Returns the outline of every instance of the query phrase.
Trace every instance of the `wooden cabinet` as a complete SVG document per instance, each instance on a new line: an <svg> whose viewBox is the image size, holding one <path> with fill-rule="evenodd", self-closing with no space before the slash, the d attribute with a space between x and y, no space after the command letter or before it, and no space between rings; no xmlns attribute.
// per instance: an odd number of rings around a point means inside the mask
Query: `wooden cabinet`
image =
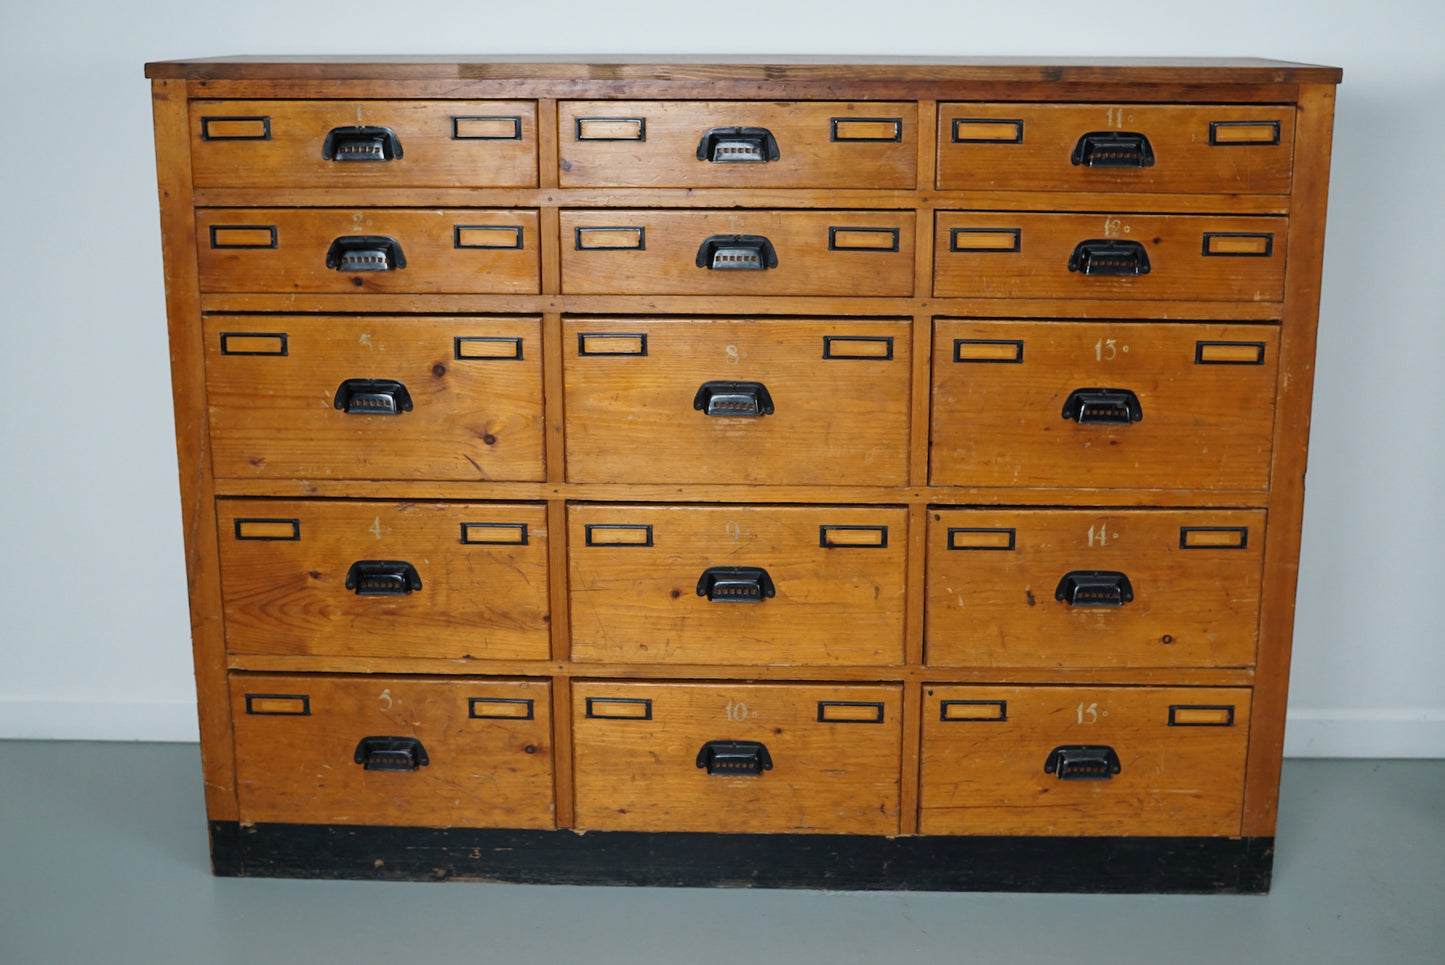
<svg viewBox="0 0 1445 965"><path fill-rule="evenodd" d="M180 471L212 855L217 873L876 888L1261 891L1269 886L1291 639L1336 69L1268 61L1000 62L516 62L208 59L151 65Z"/></svg>

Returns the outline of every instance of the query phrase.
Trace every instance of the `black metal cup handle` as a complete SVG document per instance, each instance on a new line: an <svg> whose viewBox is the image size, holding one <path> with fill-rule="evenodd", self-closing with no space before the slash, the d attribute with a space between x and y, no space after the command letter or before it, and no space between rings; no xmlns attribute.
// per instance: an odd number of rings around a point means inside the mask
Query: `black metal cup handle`
<svg viewBox="0 0 1445 965"><path fill-rule="evenodd" d="M1121 763L1114 748L1104 745L1062 745L1054 748L1048 755L1044 764L1044 773L1055 774L1060 780L1109 780L1121 772Z"/></svg>
<svg viewBox="0 0 1445 965"><path fill-rule="evenodd" d="M1080 137L1071 155L1071 163L1076 166L1124 168L1138 168L1154 166L1155 156L1147 136L1137 132L1103 131L1086 133Z"/></svg>
<svg viewBox="0 0 1445 965"><path fill-rule="evenodd" d="M714 163L764 163L781 159L778 144L773 134L767 128L747 127L717 127L707 131L700 140L696 153L697 159Z"/></svg>
<svg viewBox="0 0 1445 965"><path fill-rule="evenodd" d="M383 379L347 379L339 385L333 400L334 408L348 414L371 415L398 415L413 409L413 402L405 385L399 381Z"/></svg>
<svg viewBox="0 0 1445 965"><path fill-rule="evenodd" d="M1071 571L1062 577L1056 589L1055 599L1072 607L1120 607L1134 601L1134 590L1127 575L1118 571Z"/></svg>
<svg viewBox="0 0 1445 965"><path fill-rule="evenodd" d="M1131 390L1102 387L1076 388L1067 396L1062 409L1062 417L1066 420L1084 424L1104 424L1125 425L1143 420L1142 405L1136 393Z"/></svg>
<svg viewBox="0 0 1445 965"><path fill-rule="evenodd" d="M1139 242L1114 239L1091 239L1077 243L1068 261L1068 270L1086 275L1105 276L1135 276L1147 274L1151 271L1150 259L1144 246Z"/></svg>
<svg viewBox="0 0 1445 965"><path fill-rule="evenodd" d="M387 271L406 268L406 260L400 244L393 238L385 236L350 235L336 238L329 247L326 258L327 268L343 272Z"/></svg>
<svg viewBox="0 0 1445 965"><path fill-rule="evenodd" d="M773 769L773 762L767 748L763 743L755 741L713 740L705 743L696 756L696 766L707 770L708 775L733 776L758 776L764 771Z"/></svg>
<svg viewBox="0 0 1445 965"><path fill-rule="evenodd" d="M778 268L778 259L772 243L765 236L745 235L713 235L704 240L698 250L695 261L697 267L713 270L734 271L754 271Z"/></svg>
<svg viewBox="0 0 1445 965"><path fill-rule="evenodd" d="M422 582L416 569L410 562L391 560L361 560L353 563L349 569L345 581L345 588L361 596L395 596L405 595L422 590Z"/></svg>
<svg viewBox="0 0 1445 965"><path fill-rule="evenodd" d="M411 737L379 736L368 736L361 739L354 752L354 762L363 766L366 771L415 771L420 767L429 765L429 757L423 745L418 739Z"/></svg>
<svg viewBox="0 0 1445 965"><path fill-rule="evenodd" d="M340 162L383 162L403 157L402 145L398 136L390 128L378 126L351 126L334 128L328 132L323 142L322 155L324 160Z"/></svg>
<svg viewBox="0 0 1445 965"><path fill-rule="evenodd" d="M696 593L712 602L745 603L759 603L776 595L775 585L767 571L759 567L734 567L723 566L707 568L697 582Z"/></svg>
<svg viewBox="0 0 1445 965"><path fill-rule="evenodd" d="M702 384L696 392L693 402L693 409L704 412L707 416L756 418L775 413L773 401L765 385L759 382L708 381Z"/></svg>

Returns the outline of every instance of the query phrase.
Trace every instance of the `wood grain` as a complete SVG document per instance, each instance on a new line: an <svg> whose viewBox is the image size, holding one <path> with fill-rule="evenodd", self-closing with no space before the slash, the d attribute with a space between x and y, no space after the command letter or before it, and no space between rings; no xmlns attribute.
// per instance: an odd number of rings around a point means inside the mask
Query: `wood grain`
<svg viewBox="0 0 1445 965"><path fill-rule="evenodd" d="M797 664L830 665L898 663L902 661L908 513L904 509L839 507L778 507L620 506L575 504L568 511L569 566L573 660L654 663ZM697 595L698 580L709 567L764 567L776 587L776 597L758 602L719 602ZM822 526L886 527L887 546L842 548L819 545ZM609 529L594 529L589 540L588 527L650 527L651 545L588 545L614 536Z"/></svg>
<svg viewBox="0 0 1445 965"><path fill-rule="evenodd" d="M500 186L537 186L537 107L532 101L282 100L235 101L197 100L190 103L190 125L195 184L199 187L310 188L373 189L383 187L463 187L480 182ZM387 128L398 137L402 156L379 161L340 161L323 158L323 147L329 131L358 126ZM222 118L234 116L266 118L266 139L212 139L206 134ZM497 119L490 121L466 120L484 117Z"/></svg>
<svg viewBox="0 0 1445 965"><path fill-rule="evenodd" d="M529 59L240 59L155 65L158 150L177 416L209 814L233 821L232 753L253 770L240 820L351 823L871 834L1272 835L1278 788L1335 69L1266 61L913 61L751 58L743 62L663 57L540 62ZM418 811L393 794L380 804L308 761L271 773L273 744L304 755L308 740L259 740L231 716L231 682L263 676L370 694L373 684L461 687L483 675L499 685L550 688L537 751L548 760L522 809L477 809L478 794L429 794ZM759 778L707 778L682 745L725 736L802 748L813 772L778 767ZM1052 599L1061 572L1082 567L1127 572L1137 597L1125 607L1070 610ZM335 412L336 384L349 378L401 378L417 405L391 422ZM1041 770L1048 749L1092 738L1118 745L1124 768L1112 781L1060 781ZM345 274L323 268L331 240L349 234L395 235L409 261L405 270ZM319 140L344 123L392 126L407 149L397 162L323 161ZM697 245L710 234L762 234L777 246L778 269L724 272L696 268ZM766 565L779 592L760 604L710 603L696 594L697 577L709 565ZM776 411L757 420L707 418L690 405L707 380L764 382ZM698 161L701 133L724 125L769 127L782 156L761 164ZM1125 427L1064 421L1063 396L1089 386L1135 390L1145 417ZM1067 271L1075 244L1100 237L1142 242L1149 274L1121 279ZM355 559L409 559L424 588L402 598L334 592ZM1156 164L1132 169L1074 165L1069 156L1082 133L1146 133ZM816 693L883 694L886 725L818 721ZM462 525L506 512L529 527L527 545L462 544ZM605 721L586 717L587 696L656 696L657 720ZM711 734L720 696L740 699L783 733ZM898 141L833 141L833 117L900 117ZM823 359L822 336L892 336L893 358ZM518 116L518 140L452 140L453 116ZM647 357L579 355L578 334L646 332ZM578 117L642 117L646 139L578 142ZM1231 727L1160 725L1159 707L1225 704L1236 709ZM457 248L459 225L521 226L522 249ZM454 337L520 337L522 360L463 360ZM952 700L1008 700L1007 723L943 719L943 692ZM949 530L1014 530L1013 552L949 551ZM587 524L652 525L650 545L587 546ZM1018 343L1020 364L955 362L958 340L974 345ZM445 748L448 712L377 721L398 735L422 719ZM627 227L637 251L577 239L587 227ZM1178 545L1186 525L1219 542L1242 530L1246 547ZM975 134L1023 133L1015 144L955 141L954 121ZM898 251L846 250L881 237L865 228L897 229ZM1081 695L1108 712L1087 735L1076 718ZM268 352L286 334L286 356L220 354L223 331L239 350ZM841 758L815 728L853 728ZM276 520L247 530L273 539L236 540L236 518ZM592 727L648 727L641 742ZM471 379L467 370L506 364L508 375ZM886 736L847 746L867 726Z"/></svg>
<svg viewBox="0 0 1445 965"><path fill-rule="evenodd" d="M152 95L165 293L180 501L186 565L192 656L194 660L206 810L210 820L235 820L237 816L234 751L231 736L232 725L227 694L226 659L215 520L214 481L211 468L202 335L196 321L199 314L197 274L189 145L185 136L186 106L184 82L158 79L152 83Z"/></svg>
<svg viewBox="0 0 1445 965"><path fill-rule="evenodd" d="M1305 489L1310 413L1313 387L1335 92L1332 86L1310 86L1301 93L1297 131L1297 161L1294 203L1300 213L1290 223L1294 250L1287 275L1286 320L1282 328L1282 375L1278 390L1278 411L1269 513L1271 530L1264 563L1264 603L1261 615L1257 725L1252 732L1243 828L1245 834L1270 835L1274 834L1283 749Z"/></svg>
<svg viewBox="0 0 1445 965"><path fill-rule="evenodd" d="M1131 213L1128 198L1119 198L1119 210L1095 214L999 213L979 211L939 211L936 222L934 295L948 297L1115 299L1152 298L1279 302L1283 298L1287 219L1277 218ZM1069 265L1079 244L1094 241L1134 242L1142 246L1151 266L1147 274L1116 276L1071 271ZM1267 235L1271 254L1259 257L1227 257L1203 255L1205 237L1209 233ZM985 231L991 241L1000 232L1018 232L1011 250L950 250L971 243Z"/></svg>
<svg viewBox="0 0 1445 965"><path fill-rule="evenodd" d="M930 666L995 667L1038 666L1250 666L1255 659L1265 527L1263 511L937 510L929 512L927 661ZM1080 607L1055 599L1062 577L1074 571L1123 572L1130 582L1134 599L1117 607ZM1196 527L1237 538L1241 547L1181 548L1181 532ZM1006 534L1008 543L990 545L979 538Z"/></svg>
<svg viewBox="0 0 1445 965"><path fill-rule="evenodd" d="M556 679L597 679L680 680L737 679L741 672L736 664L650 664L615 662L580 663L567 660L508 660L477 658L380 657L230 654L226 660L230 669L269 672L367 673L518 676L552 675ZM1253 669L1143 668L1022 668L950 667L944 671L914 665L770 666L756 664L746 668L747 680L849 682L923 682L937 680L942 671L952 683L1013 683L1190 686L1250 686L1256 677Z"/></svg>
<svg viewBox="0 0 1445 965"><path fill-rule="evenodd" d="M931 476L933 485L1267 489L1274 427L1274 388L1279 366L1279 330L1275 327L1117 322L983 321L940 319L935 322ZM1077 389L1107 388L1134 392L1143 417L1135 423L1082 423L1064 416L1064 404ZM1262 364L1196 364L1200 343L1239 343L1257 348Z"/></svg>
<svg viewBox="0 0 1445 965"><path fill-rule="evenodd" d="M564 293L783 295L907 296L912 294L914 213L846 210L821 211L779 211L563 210L561 214L562 240L562 289ZM777 255L776 269L715 271L695 265L700 246L711 236L762 236L770 241ZM645 249L623 250L604 249L578 250L574 232L591 227L645 228ZM896 232L897 250L829 250L830 227L859 227ZM880 233L878 245L891 243Z"/></svg>
<svg viewBox="0 0 1445 965"><path fill-rule="evenodd" d="M898 830L901 688L895 685L837 685L638 683L576 681L572 684L577 827L585 830L754 831L891 834ZM754 776L716 775L696 766L699 749L710 740L761 741L773 761L773 768ZM856 702L876 705L880 723L818 721L820 702ZM608 719L588 716L588 701L650 701L648 719Z"/></svg>
<svg viewBox="0 0 1445 965"><path fill-rule="evenodd" d="M364 209L199 209L196 215L201 290L206 292L423 293L538 293L540 273L538 216L536 211L475 209L402 210ZM399 244L407 265L392 270L345 272L327 267L327 256L334 240L351 236L385 237ZM210 239L210 228L224 226L261 226L275 229L275 247L217 248ZM457 247L456 230L464 225L520 231L520 248ZM514 235L497 242L513 243Z"/></svg>
<svg viewBox="0 0 1445 965"><path fill-rule="evenodd" d="M543 480L542 343L539 319L423 317L253 316L208 315L203 322L215 472L221 477L252 478L288 477L350 479ZM412 403L412 410L390 415L349 414L334 405L341 386L352 379L384 379L402 382ZM226 349L255 331L285 335L285 355L227 354Z"/></svg>
<svg viewBox="0 0 1445 965"><path fill-rule="evenodd" d="M764 485L820 485L845 477L862 484L900 485L907 482L910 414L910 323L904 320L694 319L597 319L565 319L563 341L567 420L567 477L574 482L742 483ZM764 385L775 408L772 414L749 418L710 416L693 408L700 386L712 381L755 382ZM584 354L587 336L645 335L646 355Z"/></svg>
<svg viewBox="0 0 1445 965"><path fill-rule="evenodd" d="M1290 106L1162 105L1123 103L1082 105L998 103L941 104L939 120L938 188L956 190L981 190L1179 192L1236 192L1246 194L1287 194L1290 188L1294 114ZM1148 166L1092 166L1071 160L1082 137L1095 132L1140 134L1147 139L1154 162ZM1264 140L1271 135L1278 140L1268 143L1249 143L1249 138Z"/></svg>
<svg viewBox="0 0 1445 965"><path fill-rule="evenodd" d="M217 509L228 650L233 653L345 655L359 657L465 657L544 660L549 656L547 520L542 505L497 503L390 503L347 501L224 500ZM402 596L363 596L344 585L353 563L369 560L410 562L420 579L421 589ZM295 519L299 539L282 541L236 539L237 519ZM474 540L499 539L507 542L463 542L463 524L482 524ZM525 544L517 544L518 526L525 526Z"/></svg>
<svg viewBox="0 0 1445 965"><path fill-rule="evenodd" d="M917 106L911 103L877 102L564 101L559 104L558 140L561 150L561 187L613 186L666 187L914 188L916 184L917 146ZM701 139L713 128L764 128L774 136L778 151L777 160L749 162L716 162L696 157ZM579 119L630 118L644 122L642 140L590 140L579 136ZM868 128L859 118L882 119L886 131ZM856 129L856 139L848 140L850 128Z"/></svg>
<svg viewBox="0 0 1445 965"><path fill-rule="evenodd" d="M1248 689L1195 689L1075 687L966 687L941 684L924 688L920 834L1139 835L1238 835L1250 704ZM1043 768L1055 746L1111 746L1120 764L1120 772L1106 780L1063 780ZM1233 707L1231 726L1169 726L1170 706ZM943 701L982 702L956 705L957 710L982 715L984 719L943 719ZM1001 710L1007 719L988 719L987 715Z"/></svg>
<svg viewBox="0 0 1445 965"><path fill-rule="evenodd" d="M933 57L802 55L594 55L581 62L574 56L503 55L467 56L444 55L380 56L331 55L233 56L154 62L146 64L146 77L194 78L199 84L215 79L258 79L397 82L509 79L582 81L659 80L674 91L678 82L744 79L769 82L778 88L808 79L836 87L845 83L905 80L937 88L951 83L973 85L1000 83L1052 87L1081 83L1138 85L1130 94L1146 95L1152 86L1187 84L1193 97L1212 96L1214 85L1251 84L1339 83L1343 74L1339 68L1260 58L1136 57Z"/></svg>
<svg viewBox="0 0 1445 965"><path fill-rule="evenodd" d="M554 828L550 686L547 681L480 678L236 674L231 677L231 711L235 717L240 821L364 825L422 824L431 826ZM368 770L354 760L359 743L368 736L417 738L430 762L414 771ZM308 711L305 715L248 713L248 698L267 694L304 695Z"/></svg>

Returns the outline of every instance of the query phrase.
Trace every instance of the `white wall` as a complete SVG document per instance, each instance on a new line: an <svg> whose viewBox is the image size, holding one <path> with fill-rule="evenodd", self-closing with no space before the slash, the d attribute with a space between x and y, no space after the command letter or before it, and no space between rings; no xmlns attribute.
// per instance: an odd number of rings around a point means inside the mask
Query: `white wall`
<svg viewBox="0 0 1445 965"><path fill-rule="evenodd" d="M1317 755L1445 756L1445 634L1433 606L1445 598L1445 447L1438 440L1445 409L1445 187L1445 7L1436 0L1147 2L1085 16L1088 3L722 0L723 14L698 18L707 3L643 2L460 3L455 0L145 0L52 1L8 6L0 32L0 89L6 91L0 165L5 215L0 236L0 494L0 736L194 740L195 724L163 309L146 60L242 53L748 53L1266 56L1341 66L1312 451L1297 624L1289 753Z"/></svg>

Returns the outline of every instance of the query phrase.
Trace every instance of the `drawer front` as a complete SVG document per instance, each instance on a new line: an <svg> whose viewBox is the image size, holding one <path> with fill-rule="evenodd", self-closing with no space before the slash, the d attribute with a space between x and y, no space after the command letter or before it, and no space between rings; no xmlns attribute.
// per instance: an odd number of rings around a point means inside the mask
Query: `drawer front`
<svg viewBox="0 0 1445 965"><path fill-rule="evenodd" d="M1250 710L1249 689L924 685L919 833L935 834L1220 836L1239 835Z"/></svg>
<svg viewBox="0 0 1445 965"><path fill-rule="evenodd" d="M913 189L916 183L917 109L914 103L663 101L565 101L558 104L561 186L875 188Z"/></svg>
<svg viewBox="0 0 1445 965"><path fill-rule="evenodd" d="M344 187L518 187L538 184L536 109L533 101L298 100L294 101L193 101L190 106L190 154L196 187L320 188Z"/></svg>
<svg viewBox="0 0 1445 965"><path fill-rule="evenodd" d="M845 479L854 484L903 485L907 483L911 361L909 320L685 320L565 318L563 336L568 479L575 482L734 483L819 486Z"/></svg>
<svg viewBox="0 0 1445 965"><path fill-rule="evenodd" d="M1197 193L1289 194L1291 184L1294 108L1285 105L1226 105L955 103L940 105L937 184L941 189L1170 192Z"/></svg>
<svg viewBox="0 0 1445 965"><path fill-rule="evenodd" d="M230 676L231 714L234 724L239 818L244 826L256 822L315 824L554 828L550 685L547 681L455 677L451 678L261 674L238 674Z"/></svg>
<svg viewBox="0 0 1445 965"><path fill-rule="evenodd" d="M430 293L538 293L541 284L536 210L462 209L442 210L372 209L201 209L196 212L200 286L203 292Z"/></svg>
<svg viewBox="0 0 1445 965"><path fill-rule="evenodd" d="M1265 520L1264 511L933 510L929 513L926 660L933 666L1059 667L1244 667L1254 664L1258 627Z"/></svg>
<svg viewBox="0 0 1445 965"><path fill-rule="evenodd" d="M474 480L544 480L540 320L472 317L209 316L204 321L213 470L219 478L296 478Z"/></svg>
<svg viewBox="0 0 1445 965"><path fill-rule="evenodd" d="M838 210L823 211L606 209L561 211L561 282L564 293L904 296L913 294L914 212Z"/></svg>
<svg viewBox="0 0 1445 965"><path fill-rule="evenodd" d="M1268 325L938 320L934 323L931 478L934 485L1260 490L1268 487L1278 358L1278 329Z"/></svg>
<svg viewBox="0 0 1445 965"><path fill-rule="evenodd" d="M549 655L546 511L538 504L245 500L221 499L217 509L221 577L228 651L243 654L311 655L545 660Z"/></svg>
<svg viewBox="0 0 1445 965"><path fill-rule="evenodd" d="M576 827L580 829L725 832L803 832L893 834L898 833L902 687L895 685L574 682L572 688Z"/></svg>
<svg viewBox="0 0 1445 965"><path fill-rule="evenodd" d="M577 504L568 507L572 659L579 661L618 661L657 664L795 665L900 664L902 657L907 511L897 508L713 506L656 506Z"/></svg>
<svg viewBox="0 0 1445 965"><path fill-rule="evenodd" d="M942 297L1201 300L1210 301L1280 302L1283 298L1287 219L1282 217L1144 214L1124 213L1109 215L940 211L936 221L934 294Z"/></svg>

